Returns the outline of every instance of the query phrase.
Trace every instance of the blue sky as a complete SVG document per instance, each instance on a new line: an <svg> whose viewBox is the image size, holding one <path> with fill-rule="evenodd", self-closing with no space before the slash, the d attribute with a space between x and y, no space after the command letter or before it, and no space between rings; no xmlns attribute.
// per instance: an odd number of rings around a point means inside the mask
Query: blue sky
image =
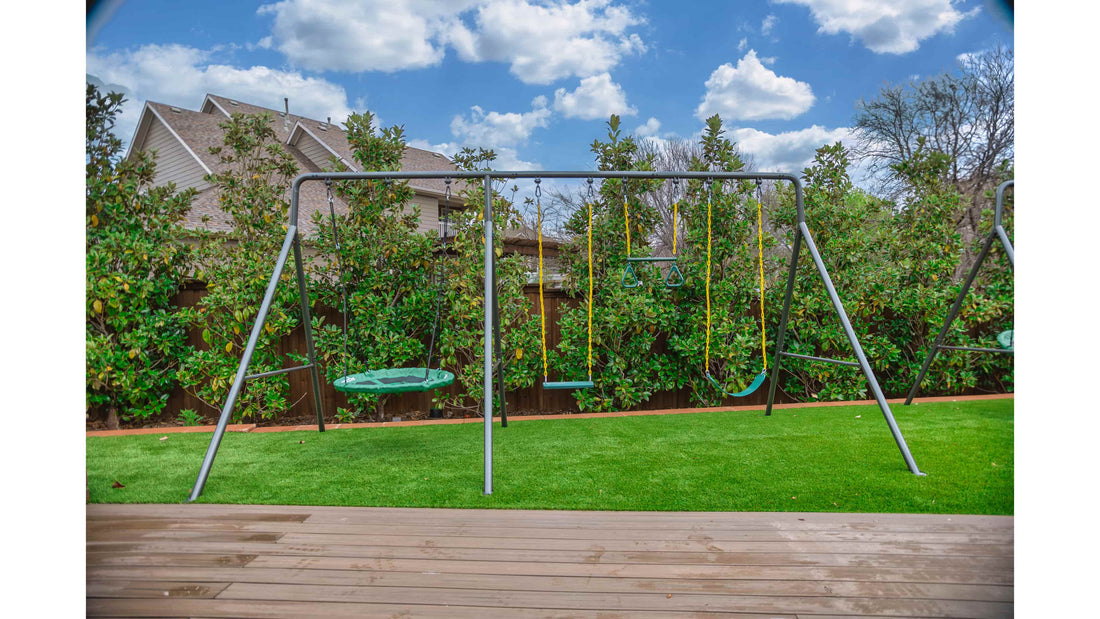
<svg viewBox="0 0 1100 619"><path fill-rule="evenodd" d="M145 99L196 109L207 91L280 110L288 96L292 113L341 121L351 111L371 110L385 125L403 124L410 144L451 155L462 146L486 146L499 152L498 169L592 169L591 141L604 136L608 114L620 113L625 130L650 140L698 137L706 116L719 112L730 134L760 170L801 171L819 145L847 138L858 99L874 97L883 84L923 78L954 68L959 56L1013 43L1012 21L996 1L904 0L893 1L807 0L672 2L621 0L371 0L285 0L281 2L149 2L102 2L87 21L86 71L103 82L125 90L130 102L118 129L128 139Z"/></svg>

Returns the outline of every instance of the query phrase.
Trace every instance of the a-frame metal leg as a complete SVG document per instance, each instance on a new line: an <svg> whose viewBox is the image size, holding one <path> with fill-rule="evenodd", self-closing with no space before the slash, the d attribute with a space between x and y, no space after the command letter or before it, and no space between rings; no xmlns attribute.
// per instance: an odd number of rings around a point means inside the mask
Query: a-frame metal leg
<svg viewBox="0 0 1100 619"><path fill-rule="evenodd" d="M795 233L788 276L788 280L780 322L777 332L775 354L773 354L772 373L765 415L771 415L780 372L782 357L780 353L784 350L786 332L796 279L797 266L802 242L801 228L797 228Z"/></svg>
<svg viewBox="0 0 1100 619"><path fill-rule="evenodd" d="M1004 203L1004 192L1010 187L1014 187L1014 180L1001 182L996 191L994 224L951 309L932 346L929 351L914 383L908 393L904 404L908 406L919 393L921 384L939 350L945 347L943 343L950 326L958 314L973 282L992 247L994 239L999 240L1014 270L1014 249L1002 224L1002 215ZM1004 352L996 350L972 348L968 350L979 350L985 352Z"/></svg>
<svg viewBox="0 0 1100 619"><path fill-rule="evenodd" d="M300 241L296 236L293 246L294 255L299 291L302 322L305 338L313 392L315 409L319 431L325 431L324 423L320 376L313 339L310 306L306 279L303 265Z"/></svg>
<svg viewBox="0 0 1100 619"><path fill-rule="evenodd" d="M210 443L188 501L193 502L201 496L222 439L233 411L235 403L246 377L249 364L260 336L280 279L284 269L292 246L297 241L297 226L290 225L288 230L269 283L241 359L236 375L229 392ZM301 271L299 266L299 276Z"/></svg>
<svg viewBox="0 0 1100 619"><path fill-rule="evenodd" d="M773 406L785 344L786 332L796 279L796 273L801 245L803 240L814 261L822 281L866 379L908 468L915 475L925 475L919 469L895 420L875 375L864 353L840 299L805 223L799 222L793 245L783 309L778 329L768 400L765 414L770 415Z"/></svg>
<svg viewBox="0 0 1100 619"><path fill-rule="evenodd" d="M863 372L909 470L916 475L924 475L916 465L905 440L894 418L884 395L860 344L830 277L805 222L800 222L799 226L805 238L806 245L814 261L838 317L851 344L859 365Z"/></svg>
<svg viewBox="0 0 1100 619"><path fill-rule="evenodd" d="M920 389L920 385L924 378L943 343L952 323L957 316L972 284L976 277L981 265L989 252L996 237L996 231L991 231L985 241L977 259L972 267L935 340L928 353L915 381L908 393L904 404L909 405L918 394Z"/></svg>

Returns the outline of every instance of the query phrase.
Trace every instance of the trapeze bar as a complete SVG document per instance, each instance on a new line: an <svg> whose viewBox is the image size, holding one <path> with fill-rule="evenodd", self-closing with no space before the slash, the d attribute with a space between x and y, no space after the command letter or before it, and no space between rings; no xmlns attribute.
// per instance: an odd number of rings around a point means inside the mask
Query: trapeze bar
<svg viewBox="0 0 1100 619"><path fill-rule="evenodd" d="M273 376L301 370L310 369L314 367L314 364L310 364L277 370L246 376L244 380L249 380Z"/></svg>
<svg viewBox="0 0 1100 619"><path fill-rule="evenodd" d="M673 262L677 261L677 257L661 256L663 257L633 257L627 258L627 262Z"/></svg>
<svg viewBox="0 0 1100 619"><path fill-rule="evenodd" d="M983 348L977 347L969 347L955 346L941 345L937 347L941 349L956 350L977 352L996 353L1002 353L1013 354L1014 350L1004 349Z"/></svg>
<svg viewBox="0 0 1100 619"><path fill-rule="evenodd" d="M559 382L543 382L542 387L545 389L572 390L594 388L594 383L591 381L563 381Z"/></svg>
<svg viewBox="0 0 1100 619"><path fill-rule="evenodd" d="M789 357L813 361L837 364L847 366L860 367L857 362L811 356L798 354L785 351L781 351L778 355Z"/></svg>

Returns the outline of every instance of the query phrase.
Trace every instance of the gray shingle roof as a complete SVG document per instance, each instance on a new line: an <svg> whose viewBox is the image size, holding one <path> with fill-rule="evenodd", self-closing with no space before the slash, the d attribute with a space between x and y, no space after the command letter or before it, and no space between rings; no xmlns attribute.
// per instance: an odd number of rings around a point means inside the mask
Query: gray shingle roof
<svg viewBox="0 0 1100 619"><path fill-rule="evenodd" d="M294 159L301 173L323 171L295 146L286 143L299 122L346 161L355 163L346 132L336 124L278 111L215 95L208 94L204 105L205 111L193 111L154 102L147 102L208 168L216 172L223 169L218 156L210 153L210 147L223 146L223 131L218 125L227 119L223 112L249 114L267 113L273 118L272 127L285 149ZM219 207L216 189L210 188L199 193L194 200L188 219L188 226L222 232L231 232L233 228L230 219ZM328 208L325 187L319 181L302 185L299 200L299 224L302 234L307 237L314 233L313 214L318 211L327 214ZM401 161L402 171L449 171L458 169L448 158L440 154L407 146ZM442 196L446 190L443 179L415 179L409 185L419 194ZM346 212L346 205L337 196L335 205L338 212ZM452 193L457 196L459 185L452 183ZM459 201L452 198L452 204Z"/></svg>

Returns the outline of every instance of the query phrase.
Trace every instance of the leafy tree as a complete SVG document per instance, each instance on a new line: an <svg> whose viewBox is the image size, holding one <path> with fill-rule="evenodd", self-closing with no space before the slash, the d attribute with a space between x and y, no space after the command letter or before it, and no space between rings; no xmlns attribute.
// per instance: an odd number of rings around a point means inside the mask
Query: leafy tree
<svg viewBox="0 0 1100 619"><path fill-rule="evenodd" d="M290 181L297 173L297 166L277 138L269 114L235 115L219 125L224 131L223 146L210 148L222 163L220 171L205 178L215 186L221 209L229 216L234 228L229 235L200 233L197 253L198 277L206 283L206 292L197 305L196 327L200 328L207 349L195 351L187 360L179 378L189 390L213 409L219 410L231 386L286 232L288 207L285 194ZM279 285L249 367L252 374L284 368L284 359L277 349L280 340L300 324L299 300L296 285ZM240 395L235 408L235 419L273 419L290 408L288 380L284 374L250 382ZM283 282L293 282L292 272L282 273Z"/></svg>
<svg viewBox="0 0 1100 619"><path fill-rule="evenodd" d="M464 408L473 412L480 411L483 390L484 320L485 186L479 182L461 183L457 189L466 207L451 213L449 223L454 235L450 242L443 277L446 295L438 345L445 364L459 369L457 379L462 388L457 395L441 395L441 401L452 407ZM496 315L502 336L502 361L505 366L505 387L508 391L530 387L541 370L539 323L531 314L531 307L524 292L528 269L525 257L518 254L504 254L505 233L519 226L519 215L513 203L502 195L503 186L491 187L493 238L496 274L495 286L499 307ZM497 155L491 150L466 148L452 158L460 168L467 171L488 171Z"/></svg>
<svg viewBox="0 0 1100 619"><path fill-rule="evenodd" d="M183 241L182 222L191 205L193 190L176 192L174 185L154 186L156 168L155 157L143 152L121 160L122 144L112 131L124 98L118 93L102 94L89 83L86 93L86 390L88 407L106 410L109 426L116 427L120 418L125 421L146 418L162 411L174 386L180 358L188 352L186 328L190 314L176 307L173 300L190 269L191 252Z"/></svg>
<svg viewBox="0 0 1100 619"><path fill-rule="evenodd" d="M684 286L677 291L676 302L679 319L672 329L670 348L678 353L676 361L683 378L691 383L693 400L703 404L717 405L723 397L704 376L707 371L728 391L737 391L747 386L762 368L761 348L759 252L760 240L757 233L756 185L752 182L692 181L687 186L687 197L680 205L684 234L678 263L687 276ZM745 165L736 146L725 134L721 119L716 115L707 119L696 156L690 161L689 170L729 173L745 171ZM706 274L708 262L710 267L711 340L709 369L706 363L707 281ZM762 238L767 258L766 281L774 280L770 256L773 243L770 233ZM708 216L710 220L710 255L708 259Z"/></svg>
<svg viewBox="0 0 1100 619"><path fill-rule="evenodd" d="M941 152L928 148L922 139L910 159L894 165L893 170L906 182L911 198L906 208L895 216L895 235L886 272L895 275L896 293L892 303L894 315L905 316L893 333L901 355L886 372L887 377L904 367L901 381L908 383L916 373L961 288L961 282L952 282L962 256L982 239L967 244L953 225L952 215L969 210L969 198L948 180L952 159ZM1013 312L1012 274L1003 255L999 252L984 262L958 318L953 322L948 343L963 346L994 347L993 336L1011 324ZM966 388L1000 392L1012 383L1012 360L1004 355L960 353L937 354L927 385L953 393ZM987 235L992 225L992 213L986 211L979 232Z"/></svg>
<svg viewBox="0 0 1100 619"><path fill-rule="evenodd" d="M314 222L317 233L313 240L324 259L316 261L312 271L321 305L342 310L342 289L346 293L347 349L342 325L328 324L316 317L317 348L330 382L344 375L373 369L423 366L427 361L438 286L435 280L436 234L418 232L419 208L409 206L414 193L406 181L363 181L333 182L332 192L347 202L347 213L334 215L339 247L335 244L331 214L316 211ZM352 114L346 122L347 137L358 165L364 171L398 171L405 148L404 131L399 125L376 130L372 113ZM348 397L351 409L340 413L341 418L354 418L366 413L381 419L388 394L353 394ZM438 343L433 355L436 361L441 359ZM343 164L334 164L336 171L345 171Z"/></svg>
<svg viewBox="0 0 1100 619"><path fill-rule="evenodd" d="M818 149L813 165L804 171L806 220L856 333L886 395L901 396L907 391L959 288L949 284L959 256L960 240L949 215L963 207L965 199L943 175L949 159L943 154L920 147L893 171L904 177L910 197L906 209L900 210L851 184L848 151L839 143ZM833 358L851 358L851 347L821 284L811 258L802 251L787 334L786 349L794 353ZM789 360L783 363L782 387L790 393L821 400L866 399L866 381L859 368ZM1002 391L1011 380L1006 359L999 355L938 355L928 386L933 393L958 393L968 389ZM953 343L976 346L974 335L996 333L994 324L1011 315L1011 286L981 286L954 326ZM775 212L787 245L793 242L794 192L788 188L779 191L780 206ZM777 324L783 297L777 296L769 303ZM772 294L782 295L781 285Z"/></svg>
<svg viewBox="0 0 1100 619"><path fill-rule="evenodd" d="M964 276L977 257L972 245L979 237L983 210L991 208L990 191L1008 177L1014 155L1014 61L1012 49L999 48L965 57L956 71L905 85L886 85L873 100L859 102L855 123L858 153L883 180L882 187L891 198L910 198L912 187L903 171L895 167L913 159L918 151L934 151L948 156L947 165L936 167L936 172L966 198L966 208L949 214L964 244L964 254L953 274L955 280Z"/></svg>
<svg viewBox="0 0 1100 619"><path fill-rule="evenodd" d="M581 410L609 410L630 408L646 401L657 391L674 386L675 378L667 355L655 352L660 332L674 320L670 304L660 301L667 293L657 268L635 265L641 285L635 288L624 288L622 281L628 253L637 256L651 253L650 241L660 220L657 210L638 198L661 185L659 181L639 179L606 179L587 201L592 202L593 297L588 299L588 213L585 207L573 212L565 224L565 230L572 238L563 244L559 259L564 277L562 289L575 303L562 311L559 322L561 337L558 347L550 353L551 372L560 380L581 380L587 378L588 334L588 303L592 302L593 378L596 388L575 392ZM640 155L636 140L621 133L619 116L611 115L606 141L595 140L591 146L599 170L652 170L651 162ZM624 201L628 202L630 245L628 250Z"/></svg>

